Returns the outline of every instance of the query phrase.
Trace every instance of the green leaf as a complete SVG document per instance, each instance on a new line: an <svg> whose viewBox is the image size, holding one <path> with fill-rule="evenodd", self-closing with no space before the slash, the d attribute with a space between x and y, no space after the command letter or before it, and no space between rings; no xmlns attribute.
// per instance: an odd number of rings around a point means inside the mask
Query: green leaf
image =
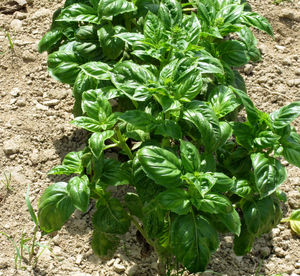
<svg viewBox="0 0 300 276"><path fill-rule="evenodd" d="M130 214L131 214L141 219L142 217L143 219L143 204L140 198L137 194L128 192L125 196L125 201L126 205L129 210Z"/></svg>
<svg viewBox="0 0 300 276"><path fill-rule="evenodd" d="M173 27L180 24L183 16L181 7L180 3L176 0L165 0L161 1L160 6L158 12L158 16L160 20L163 24L165 28L169 30Z"/></svg>
<svg viewBox="0 0 300 276"><path fill-rule="evenodd" d="M179 215L183 215L188 213L191 209L191 204L190 204L188 192L182 189L176 188L172 188L174 189L168 189L157 196L157 199L159 203L163 209L169 210Z"/></svg>
<svg viewBox="0 0 300 276"><path fill-rule="evenodd" d="M272 36L273 36L273 31L271 26L267 19L260 15L254 12L243 12L242 16L240 17L240 21L248 26L251 26L263 31L267 33Z"/></svg>
<svg viewBox="0 0 300 276"><path fill-rule="evenodd" d="M94 133L89 139L89 146L94 156L98 159L100 158L102 154L106 147L105 145L105 141L110 138L114 135L114 131L112 130L108 130L98 133Z"/></svg>
<svg viewBox="0 0 300 276"><path fill-rule="evenodd" d="M200 133L202 142L204 145L206 151L211 152L216 149L217 143L220 137L220 129L219 122L214 112L206 103L198 101L193 101L185 105L183 114L183 118L188 121L194 124Z"/></svg>
<svg viewBox="0 0 300 276"><path fill-rule="evenodd" d="M190 142L182 140L180 140L180 151L182 163L183 166L185 171L188 172L192 173L196 171L200 171L201 165L201 160L199 152L197 148Z"/></svg>
<svg viewBox="0 0 300 276"><path fill-rule="evenodd" d="M154 133L157 135L161 135L165 137L168 137L178 140L182 138L182 132L180 127L178 123L172 120L166 120L159 122L157 120L156 124L155 131Z"/></svg>
<svg viewBox="0 0 300 276"><path fill-rule="evenodd" d="M103 172L101 176L101 184L103 184L107 186L115 186L126 185L130 184L128 171L123 166L127 163L123 163L123 164L116 160L112 159L105 159L104 161L103 168Z"/></svg>
<svg viewBox="0 0 300 276"><path fill-rule="evenodd" d="M145 19L144 28L144 32L145 40L150 43L154 45L158 45L163 42L167 40L165 33L165 29L162 23L156 15L149 11Z"/></svg>
<svg viewBox="0 0 300 276"><path fill-rule="evenodd" d="M233 131L233 130L230 124L224 121L221 121L219 125L220 125L220 129L221 133L219 134L221 134L220 138L218 142L218 147L219 147L223 146L232 135Z"/></svg>
<svg viewBox="0 0 300 276"><path fill-rule="evenodd" d="M112 234L125 234L129 229L130 224L130 220L126 212L122 206L119 200L115 198L111 198L107 201L103 202L101 200L97 202L97 210L94 214L93 219L93 224L95 228L102 232Z"/></svg>
<svg viewBox="0 0 300 276"><path fill-rule="evenodd" d="M272 148L277 144L278 144L280 138L281 138L280 136L275 134L271 131L263 131L258 134L258 135L254 140L254 142L255 146L263 149L266 148Z"/></svg>
<svg viewBox="0 0 300 276"><path fill-rule="evenodd" d="M260 195L260 199L266 197L276 191L276 190L286 179L287 174L284 166L276 159L271 157L267 157L262 153L253 153L251 155L252 165L254 169L255 184L258 191Z"/></svg>
<svg viewBox="0 0 300 276"><path fill-rule="evenodd" d="M252 189L248 181L246 180L237 180L234 185L233 192L235 194L243 198L245 198L253 193Z"/></svg>
<svg viewBox="0 0 300 276"><path fill-rule="evenodd" d="M28 184L26 193L25 197L25 201L29 212L32 219L36 226L38 227L38 220L32 206L29 195L30 191L30 184Z"/></svg>
<svg viewBox="0 0 300 276"><path fill-rule="evenodd" d="M295 119L299 116L300 116L300 101L296 102L294 102L286 106L285 106L278 110L272 113L271 113L270 117L272 121L272 127L276 130L282 129L283 128L287 126Z"/></svg>
<svg viewBox="0 0 300 276"><path fill-rule="evenodd" d="M53 29L55 30L50 30L50 31L46 33L40 41L38 45L38 49L39 53L41 53L45 51L49 51L54 45L62 39L63 35L62 31L57 29Z"/></svg>
<svg viewBox="0 0 300 276"><path fill-rule="evenodd" d="M111 258L115 252L118 247L120 242L119 238L114 235L109 234L105 233L102 232L97 229L96 228L93 232L92 240L91 245L94 252L94 253L100 257Z"/></svg>
<svg viewBox="0 0 300 276"><path fill-rule="evenodd" d="M119 63L115 66L114 70L114 74L112 77L112 81L116 87L122 91L126 96L133 100L140 101L144 101L151 97L148 87L149 84L156 81L156 78L154 74L143 66L137 64L131 61L126 61Z"/></svg>
<svg viewBox="0 0 300 276"><path fill-rule="evenodd" d="M119 26L114 27L110 24L108 24L98 30L97 34L98 34L99 41L102 48L102 50L105 56L109 59L115 60L116 59L120 56L123 51L125 46L125 42L121 39L115 36L115 34L117 34L125 30L123 27Z"/></svg>
<svg viewBox="0 0 300 276"><path fill-rule="evenodd" d="M170 240L171 246L176 257L190 272L200 272L205 270L210 258L211 252L214 252L217 248L219 243L218 236L216 231L205 218L199 215L188 214L188 215L177 216L171 225L170 236Z"/></svg>
<svg viewBox="0 0 300 276"><path fill-rule="evenodd" d="M234 241L234 253L238 256L242 256L250 252L252 248L255 239L255 235L252 234L248 232L246 225L243 223L242 225L241 232L239 236L236 235Z"/></svg>
<svg viewBox="0 0 300 276"><path fill-rule="evenodd" d="M217 46L218 56L222 61L226 63L230 66L237 67L239 67L248 63L249 62L249 58L246 52L245 46L240 42L235 40L225 40L227 41L220 42Z"/></svg>
<svg viewBox="0 0 300 276"><path fill-rule="evenodd" d="M223 173L218 172L214 172L216 173L213 173L213 176L216 180L214 185L212 189L212 191L222 193L230 191L234 186L234 180Z"/></svg>
<svg viewBox="0 0 300 276"><path fill-rule="evenodd" d="M59 21L63 21L67 22L71 21L80 22L87 22L97 24L99 23L99 19L97 15L97 11L93 10L95 9L90 6L82 3L76 3L72 5L71 5L66 8L63 9L61 13L56 20Z"/></svg>
<svg viewBox="0 0 300 276"><path fill-rule="evenodd" d="M244 219L248 230L250 234L256 235L260 235L268 232L280 221L281 217L281 212L277 213L276 207L271 197L267 197L257 201L251 200L253 201L245 201L242 206L242 210L244 215Z"/></svg>
<svg viewBox="0 0 300 276"><path fill-rule="evenodd" d="M80 66L81 70L88 76L94 78L98 80L110 80L111 75L110 73L111 67L105 63L101 62L90 62Z"/></svg>
<svg viewBox="0 0 300 276"><path fill-rule="evenodd" d="M89 181L88 177L85 175L81 176L83 177L78 177L78 176L71 178L68 183L67 188L69 195L75 208L76 208L83 212L86 212L88 208L90 195Z"/></svg>
<svg viewBox="0 0 300 276"><path fill-rule="evenodd" d="M67 183L62 182L58 182L49 186L44 192L39 201L38 208L38 219L40 228L45 232L49 233L60 229L65 223L69 218L73 212L74 212L75 208L69 195L67 189Z"/></svg>
<svg viewBox="0 0 300 276"><path fill-rule="evenodd" d="M115 37L119 38L130 45L133 45L133 43L139 41L143 41L145 38L143 34L137 33L125 32L121 32L123 33L118 33L114 35Z"/></svg>
<svg viewBox="0 0 300 276"><path fill-rule="evenodd" d="M221 86L217 86L210 92L208 100L210 101L210 103L211 107L219 119L234 111L240 104L235 95L235 94L231 88L226 86L220 85Z"/></svg>
<svg viewBox="0 0 300 276"><path fill-rule="evenodd" d="M89 117L76 117L71 123L76 126L87 130L91 132L99 132L103 129L99 121L93 119Z"/></svg>
<svg viewBox="0 0 300 276"><path fill-rule="evenodd" d="M291 228L299 237L300 235L300 209L293 211L289 219Z"/></svg>
<svg viewBox="0 0 300 276"><path fill-rule="evenodd" d="M300 137L296 132L292 131L288 137L281 140L281 141L283 148L283 155L286 160L290 163L298 167L300 167Z"/></svg>
<svg viewBox="0 0 300 276"><path fill-rule="evenodd" d="M211 193L212 194L207 194L202 198L192 198L191 201L194 206L200 211L205 212L212 214L224 213L228 213L232 212L232 205L228 198L224 196L219 194L215 194Z"/></svg>
<svg viewBox="0 0 300 276"><path fill-rule="evenodd" d="M131 12L136 10L136 8L133 3L129 2L125 0L100 0L98 5L98 9L97 9L100 19L101 17L107 19L116 16L120 14Z"/></svg>
<svg viewBox="0 0 300 276"><path fill-rule="evenodd" d="M55 79L64 83L70 84L71 85L75 82L76 78L80 71L80 69L77 58L73 52L67 52L59 51L53 53L48 56L48 66L49 74Z"/></svg>
<svg viewBox="0 0 300 276"><path fill-rule="evenodd" d="M184 28L186 39L186 40L192 44L193 44L197 45L200 39L201 27L201 26L200 22L195 13L190 14L192 15L184 15L183 18L182 24L182 28Z"/></svg>
<svg viewBox="0 0 300 276"><path fill-rule="evenodd" d="M215 184L216 180L211 173L202 173L196 172L192 174L188 173L184 175L184 179L186 180L189 185L190 193L192 197L198 198L202 198L212 189ZM195 188L196 190L198 192L195 192Z"/></svg>
<svg viewBox="0 0 300 276"><path fill-rule="evenodd" d="M149 132L153 131L156 126L156 122L154 117L150 114L140 110L131 110L127 111L121 115L120 114L120 119L133 125L135 128L143 130L147 132Z"/></svg>
<svg viewBox="0 0 300 276"><path fill-rule="evenodd" d="M52 168L48 173L48 174L57 175L66 174L64 175L77 174L81 174L83 170L82 162L81 160L83 152L81 151L78 152L71 152L66 155L63 160L62 165Z"/></svg>
<svg viewBox="0 0 300 276"><path fill-rule="evenodd" d="M91 41L93 42L98 40L97 37L97 30L95 26L96 25L83 25L85 26L81 26L76 30L75 37L77 41Z"/></svg>
<svg viewBox="0 0 300 276"><path fill-rule="evenodd" d="M155 146L148 146L139 150L137 154L139 162L140 162L145 173L158 184L164 186L168 188L173 188L179 186L181 183L180 175L181 177L181 164L180 160L176 155L169 151Z"/></svg>
<svg viewBox="0 0 300 276"><path fill-rule="evenodd" d="M239 236L241 232L241 224L240 217L237 211L233 209L233 211L229 213L227 213L220 215L220 219L222 223L226 226L229 231L237 236Z"/></svg>
<svg viewBox="0 0 300 276"><path fill-rule="evenodd" d="M198 67L201 73L204 74L209 74L207 73L214 74L224 74L224 71L223 66L221 62L218 58L213 57L210 53L204 50L201 50L196 52L196 56L198 59Z"/></svg>

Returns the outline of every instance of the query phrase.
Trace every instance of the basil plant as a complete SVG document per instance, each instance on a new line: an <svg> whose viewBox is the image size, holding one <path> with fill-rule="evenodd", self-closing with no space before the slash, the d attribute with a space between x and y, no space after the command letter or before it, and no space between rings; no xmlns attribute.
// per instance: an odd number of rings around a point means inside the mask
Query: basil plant
<svg viewBox="0 0 300 276"><path fill-rule="evenodd" d="M90 132L88 142L84 150L68 153L61 164L51 169L50 174L72 176L68 182L60 182L50 185L39 199L38 218L40 228L47 233L60 230L76 209L86 213L94 203L92 248L98 256L113 256L121 238L133 224L158 256L162 275L170 268L170 264L179 263L183 269L193 272L205 271L211 256L219 246L219 233L232 233L234 237L234 250L237 255L244 255L250 251L256 238L269 231L278 224L282 216L280 205L281 195L279 188L286 178L286 169L281 163L282 157L292 164L300 167L300 137L290 124L300 113L300 102L294 102L270 114L257 109L247 94L244 81L237 68L262 59L250 26L273 36L272 28L266 19L252 10L247 1L233 0L66 0L65 5L54 13L51 28L39 42L39 52L48 51L48 67L50 75L58 81L68 84L73 88L75 118L71 123ZM122 197L115 198L109 191L109 186L130 185L132 190ZM238 120L237 116L243 108L246 115Z"/></svg>

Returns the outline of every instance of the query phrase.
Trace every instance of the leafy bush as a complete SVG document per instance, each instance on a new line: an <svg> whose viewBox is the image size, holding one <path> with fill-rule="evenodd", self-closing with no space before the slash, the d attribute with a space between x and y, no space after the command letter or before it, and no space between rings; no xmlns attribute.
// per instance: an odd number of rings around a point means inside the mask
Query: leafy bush
<svg viewBox="0 0 300 276"><path fill-rule="evenodd" d="M300 166L300 137L290 124L300 113L300 101L290 104L270 114L258 110L247 95L244 81L237 69L250 61L255 62L262 59L250 26L273 35L272 28L266 19L253 11L245 1L233 0L216 1L212 0L190 1L164 0L67 0L64 7L54 13L51 29L42 39L39 45L39 51L49 51L48 65L50 74L56 79L72 86L75 100L74 112L76 116L72 124L91 132L86 149L67 154L62 164L53 168L49 174L75 175L68 183L60 182L48 187L40 199L38 215L40 228L47 233L60 229L76 209L86 213L91 200L96 200L96 210L93 216L94 231L91 246L98 256L112 256L118 245L120 236L126 233L132 222L157 253L162 263L176 261L192 272L204 271L212 255L219 246L219 233L230 232L235 235L234 250L237 255L243 255L250 251L256 237L268 232L277 225L282 216L280 206L281 193L277 190L286 178L286 170L279 160L281 155L293 165ZM135 193L128 193L121 199L114 198L107 190L108 186L129 185L135 187ZM248 118L237 120L238 113L244 107ZM118 158L114 159L106 156L107 151L117 153Z"/></svg>

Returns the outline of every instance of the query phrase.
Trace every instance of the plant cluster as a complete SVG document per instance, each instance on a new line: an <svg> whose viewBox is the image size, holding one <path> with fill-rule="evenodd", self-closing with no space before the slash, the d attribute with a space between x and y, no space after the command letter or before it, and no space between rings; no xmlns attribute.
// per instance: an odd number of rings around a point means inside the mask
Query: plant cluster
<svg viewBox="0 0 300 276"><path fill-rule="evenodd" d="M67 154L62 163L51 170L50 174L78 175L71 178L68 183L61 182L50 185L39 200L38 220L40 228L47 233L59 230L76 209L86 213L92 200L96 200L96 210L93 216L93 226L92 249L100 256L112 256L118 245L120 236L126 233L132 223L157 253L161 263L178 262L191 272L204 271L212 255L219 246L219 233L229 232L235 235L234 250L237 255L243 255L250 251L255 238L269 231L278 224L282 216L280 202L285 196L277 189L286 180L286 170L279 160L282 156L293 165L300 166L300 137L290 124L300 113L300 102L292 103L270 114L258 110L248 96L243 78L236 69L251 61L256 62L262 58L250 26L273 35L272 28L266 19L253 11L246 1L234 0L131 0L66 0L65 6L54 13L51 29L40 41L39 51L49 51L48 68L52 77L72 86L75 100L73 124L90 132L88 143L84 150ZM121 199L113 197L106 188L119 185L129 185L135 188L135 193L128 193ZM238 119L238 112L244 108L247 116L244 120ZM117 153L118 158L109 158L106 153Z"/></svg>

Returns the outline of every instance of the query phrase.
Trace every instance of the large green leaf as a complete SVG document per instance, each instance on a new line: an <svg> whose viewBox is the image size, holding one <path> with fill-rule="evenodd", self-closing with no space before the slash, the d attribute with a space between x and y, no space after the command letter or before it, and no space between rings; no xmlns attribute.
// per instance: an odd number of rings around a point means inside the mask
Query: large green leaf
<svg viewBox="0 0 300 276"><path fill-rule="evenodd" d="M262 153L253 153L251 155L252 165L254 169L255 184L261 198L266 197L276 191L276 190L286 179L287 174L284 166L276 159L271 157L267 157Z"/></svg>
<svg viewBox="0 0 300 276"><path fill-rule="evenodd" d="M62 31L57 29L53 29L55 30L50 30L50 31L46 33L40 41L38 45L38 49L39 53L41 53L45 51L49 51L53 46L54 45L62 39L63 35Z"/></svg>
<svg viewBox="0 0 300 276"><path fill-rule="evenodd" d="M130 224L130 220L126 212L122 206L119 200L115 198L112 198L107 201L101 200L97 202L97 210L94 214L93 219L93 224L95 228L102 232L112 234L125 234L129 229Z"/></svg>
<svg viewBox="0 0 300 276"><path fill-rule="evenodd" d="M221 214L219 218L220 218L221 222L225 225L230 232L238 236L240 235L241 231L241 222L240 217L237 211L235 210L233 210L233 211L229 213L225 213Z"/></svg>
<svg viewBox="0 0 300 276"><path fill-rule="evenodd" d="M235 95L235 94L231 88L226 86L220 85L221 86L217 86L210 92L208 101L209 99L211 106L211 107L219 119L234 111L240 104Z"/></svg>
<svg viewBox="0 0 300 276"><path fill-rule="evenodd" d="M210 214L227 213L232 212L232 204L227 197L224 196L219 194L218 194L209 193L204 196L204 198L192 198L191 201L196 208L200 211L210 213Z"/></svg>
<svg viewBox="0 0 300 276"><path fill-rule="evenodd" d="M271 26L267 19L260 15L254 12L243 12L242 16L240 17L240 21L248 26L251 26L263 31L267 33L272 36L273 36L273 31Z"/></svg>
<svg viewBox="0 0 300 276"><path fill-rule="evenodd" d="M136 8L133 3L125 0L100 0L98 4L98 8L97 11L99 15L99 17L105 19L109 19L114 16L125 13L131 12L136 10Z"/></svg>
<svg viewBox="0 0 300 276"><path fill-rule="evenodd" d="M300 167L300 137L296 132L292 131L288 137L284 139L281 140L281 141L283 148L283 155L286 160L290 163L298 167Z"/></svg>
<svg viewBox="0 0 300 276"><path fill-rule="evenodd" d="M140 197L137 194L128 192L125 196L125 201L127 208L128 208L131 215L135 215L137 217L141 219L143 218L143 204Z"/></svg>
<svg viewBox="0 0 300 276"><path fill-rule="evenodd" d="M105 159L104 161L103 168L103 172L100 178L101 182L102 186L103 184L107 186L115 186L126 185L130 184L130 173L125 167L126 162L125 164L124 162L123 164L116 160L112 159Z"/></svg>
<svg viewBox="0 0 300 276"><path fill-rule="evenodd" d="M234 241L234 253L238 256L242 256L248 253L249 253L252 248L255 239L255 235L254 235L249 232L248 231L246 226L243 222L241 229L241 232L239 236L236 235Z"/></svg>
<svg viewBox="0 0 300 276"><path fill-rule="evenodd" d="M143 169L147 175L149 177L154 180L158 184L164 186L168 188L173 188L179 186L181 183L180 175L181 177L181 164L180 160L176 155L169 151L155 146L147 146L138 151L137 155L138 159L141 164Z"/></svg>
<svg viewBox="0 0 300 276"><path fill-rule="evenodd" d="M230 66L237 67L239 67L248 63L249 62L249 58L246 51L245 47L241 42L234 40L227 40L218 44L216 48L217 48L218 56L222 61L226 63Z"/></svg>
<svg viewBox="0 0 300 276"><path fill-rule="evenodd" d="M80 67L83 72L88 76L94 78L98 80L110 80L111 75L110 73L111 67L105 63L101 62L90 62L80 66Z"/></svg>
<svg viewBox="0 0 300 276"><path fill-rule="evenodd" d="M69 218L73 212L74 212L75 208L69 195L67 189L67 183L62 182L58 182L49 186L44 192L39 201L38 208L38 219L40 228L45 232L49 233L60 229L65 223Z"/></svg>
<svg viewBox="0 0 300 276"><path fill-rule="evenodd" d="M254 143L256 147L264 149L265 148L272 148L277 144L278 144L280 137L281 136L277 135L271 131L263 131L258 134L258 136L254 139Z"/></svg>
<svg viewBox="0 0 300 276"><path fill-rule="evenodd" d="M89 204L90 190L89 186L89 181L88 177L85 175L81 177L76 176L70 179L68 183L67 188L68 192L74 206L78 209L83 212L86 212L88 208Z"/></svg>
<svg viewBox="0 0 300 276"><path fill-rule="evenodd" d="M114 75L112 76L112 80L116 87L122 91L128 97L133 100L140 101L144 101L151 97L148 87L149 84L156 81L156 78L154 74L143 66L137 64L131 61L124 61L124 62L117 64L114 69Z"/></svg>
<svg viewBox="0 0 300 276"><path fill-rule="evenodd" d="M100 122L89 117L79 116L81 117L76 117L71 123L78 127L85 129L91 132L99 132L104 129Z"/></svg>
<svg viewBox="0 0 300 276"><path fill-rule="evenodd" d="M245 201L242 206L242 210L244 215L244 219L248 230L250 234L256 235L260 235L264 233L268 232L280 221L281 217L281 212L277 212L277 208L273 201L271 197L266 197L261 200L255 201L254 200L250 201Z"/></svg>
<svg viewBox="0 0 300 276"><path fill-rule="evenodd" d="M195 13L190 14L192 15L185 15L183 16L182 27L184 29L185 33L186 39L189 43L197 45L200 39L201 27L201 26L200 22Z"/></svg>
<svg viewBox="0 0 300 276"><path fill-rule="evenodd" d="M182 132L180 127L178 123L172 120L164 120L162 121L157 121L156 124L155 131L154 133L158 135L161 135L165 137L169 137L177 140L182 138Z"/></svg>
<svg viewBox="0 0 300 276"><path fill-rule="evenodd" d="M150 114L140 110L130 110L128 111L127 111L121 115L120 114L120 119L133 125L135 128L140 129L145 131L150 132L156 127L156 121L154 117Z"/></svg>
<svg viewBox="0 0 300 276"><path fill-rule="evenodd" d="M276 130L282 129L283 128L287 126L295 119L299 116L300 116L300 101L297 101L285 106L278 110L272 113L270 116L272 120L272 127Z"/></svg>
<svg viewBox="0 0 300 276"><path fill-rule="evenodd" d="M180 3L176 0L165 0L161 1L160 6L158 12L158 16L161 21L167 30L170 30L172 27L180 25L183 16L181 7Z"/></svg>
<svg viewBox="0 0 300 276"><path fill-rule="evenodd" d="M173 248L173 251L179 262L183 263L186 268L191 272L200 272L205 270L210 258L211 252L214 252L217 248L219 243L218 236L216 231L205 218L199 215L189 214L187 215L177 216L171 225L170 236L171 247Z"/></svg>
<svg viewBox="0 0 300 276"><path fill-rule="evenodd" d="M114 131L112 130L108 130L98 133L94 133L89 139L89 146L94 156L98 159L99 159L103 152L106 148L105 143L106 140L110 138L114 135Z"/></svg>
<svg viewBox="0 0 300 276"><path fill-rule="evenodd" d="M97 229L96 228L93 232L92 240L91 245L93 250L95 254L101 257L109 258L113 257L113 255L118 247L120 241L118 237L114 235L109 234L102 232Z"/></svg>
<svg viewBox="0 0 300 276"><path fill-rule="evenodd" d="M214 74L224 74L224 71L223 66L221 62L218 58L213 57L210 53L204 50L201 50L196 52L196 56L198 59L198 68L202 74L209 74L207 73Z"/></svg>
<svg viewBox="0 0 300 276"><path fill-rule="evenodd" d="M69 22L67 21L83 22L87 22L97 24L99 23L99 19L97 15L97 11L90 6L82 3L75 3L63 9L61 13L56 20L59 21L64 21Z"/></svg>
<svg viewBox="0 0 300 276"><path fill-rule="evenodd" d="M150 12L149 11L145 19L144 28L144 32L145 40L155 46L159 45L161 42L166 41L165 29L162 23L156 15Z"/></svg>
<svg viewBox="0 0 300 276"><path fill-rule="evenodd" d="M197 148L190 142L184 140L180 140L180 149L182 164L184 168L185 171L188 172L192 173L196 171L200 171L201 165L201 160L199 152Z"/></svg>
<svg viewBox="0 0 300 276"><path fill-rule="evenodd" d="M218 119L216 115L212 109L204 102L197 101L193 101L185 105L183 114L183 118L188 121L194 124L200 133L202 142L204 145L206 151L211 152L216 149L217 143L220 137L220 128Z"/></svg>
<svg viewBox="0 0 300 276"><path fill-rule="evenodd" d="M230 191L234 186L234 180L223 173L218 172L214 172L216 173L213 173L213 176L216 180L214 185L212 189L213 193L214 192L224 193Z"/></svg>
<svg viewBox="0 0 300 276"><path fill-rule="evenodd" d="M99 41L103 52L106 57L113 60L117 59L121 54L124 49L125 43L123 40L115 36L115 34L117 34L121 32L127 30L120 26L113 27L111 24L107 24L98 30L97 34L98 34Z"/></svg>
<svg viewBox="0 0 300 276"><path fill-rule="evenodd" d="M81 174L83 170L83 168L81 158L83 153L81 151L77 152L71 152L66 155L63 160L62 165L57 166L51 169L48 174L59 175L63 174L68 175L75 173L76 174Z"/></svg>
<svg viewBox="0 0 300 276"><path fill-rule="evenodd" d="M183 215L188 213L191 209L191 204L190 204L188 192L182 189L176 188L172 188L174 189L168 189L157 196L157 199L159 203L162 207L164 209L169 210L179 215Z"/></svg>

